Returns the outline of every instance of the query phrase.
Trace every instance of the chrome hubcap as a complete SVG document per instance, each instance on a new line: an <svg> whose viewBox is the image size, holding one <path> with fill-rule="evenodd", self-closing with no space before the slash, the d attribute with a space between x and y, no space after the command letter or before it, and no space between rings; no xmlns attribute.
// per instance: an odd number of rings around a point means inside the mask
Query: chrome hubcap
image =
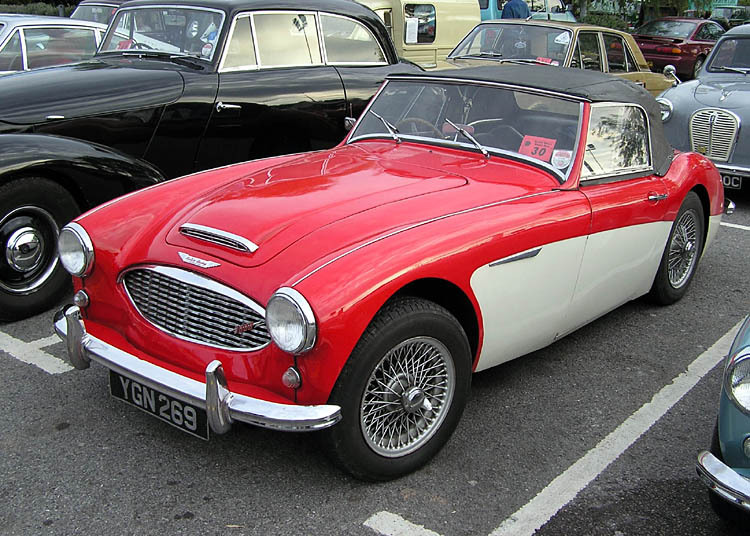
<svg viewBox="0 0 750 536"><path fill-rule="evenodd" d="M31 227L23 227L13 232L6 244L6 259L11 267L19 272L28 272L38 267L42 259L44 244L43 238L37 230Z"/></svg>
<svg viewBox="0 0 750 536"><path fill-rule="evenodd" d="M680 218L676 224L675 230L670 243L668 257L668 272L670 285L675 288L679 288L686 284L694 268L697 258L697 247L698 232L696 219L693 211L686 211Z"/></svg>
<svg viewBox="0 0 750 536"><path fill-rule="evenodd" d="M365 440L371 449L382 456L391 457L403 456L416 450L429 440L439 428L450 408L456 382L454 365L448 349L439 340L429 337L416 337L402 342L390 350L376 366L367 383L360 406L360 423Z"/></svg>

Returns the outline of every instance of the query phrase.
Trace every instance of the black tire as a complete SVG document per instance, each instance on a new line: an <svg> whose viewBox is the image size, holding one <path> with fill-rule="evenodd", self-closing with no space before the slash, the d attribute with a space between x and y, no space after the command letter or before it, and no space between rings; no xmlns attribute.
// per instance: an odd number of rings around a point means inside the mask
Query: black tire
<svg viewBox="0 0 750 536"><path fill-rule="evenodd" d="M648 297L655 303L666 305L676 302L684 296L695 273L702 253L705 232L703 207L697 195L693 192L688 192L678 212L669 235L656 276Z"/></svg>
<svg viewBox="0 0 750 536"><path fill-rule="evenodd" d="M709 490L708 495L712 508L717 515L729 523L745 526L750 519L750 516L741 509L733 505L728 501L723 499L713 492ZM723 458L720 447L718 432L718 420L714 427L714 429L710 448L710 452L718 459L723 462Z"/></svg>
<svg viewBox="0 0 750 536"><path fill-rule="evenodd" d="M343 418L338 424L324 431L327 450L335 463L357 478L373 481L389 480L416 470L432 458L445 444L455 429L465 405L471 383L471 353L466 334L456 319L444 308L430 301L414 298L400 298L386 304L369 325L345 365L330 396L330 403L341 406ZM398 439L387 433L386 429L399 431ZM424 373L427 369L433 371L429 383ZM381 393L373 388L383 386ZM408 369L398 366L406 364Z"/></svg>
<svg viewBox="0 0 750 536"><path fill-rule="evenodd" d="M81 212L68 191L53 181L37 177L30 177L12 181L0 187L0 244L3 250L0 254L0 321L12 321L34 315L48 309L60 300L71 289L71 277L57 260L57 236L61 227ZM7 258L9 249L12 253L12 261Z"/></svg>

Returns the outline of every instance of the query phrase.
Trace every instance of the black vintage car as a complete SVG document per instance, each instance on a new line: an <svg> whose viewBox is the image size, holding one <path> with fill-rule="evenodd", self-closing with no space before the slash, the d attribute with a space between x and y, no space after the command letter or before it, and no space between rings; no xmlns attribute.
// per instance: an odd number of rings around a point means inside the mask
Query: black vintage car
<svg viewBox="0 0 750 536"><path fill-rule="evenodd" d="M345 136L345 117L356 117L389 72L418 70L416 66L399 60L383 23L371 10L350 0L308 0L302 8L297 0L187 0L183 2L138 0L124 4L115 14L95 59L68 66L0 77L0 238L4 251L0 256L0 320L13 320L45 310L64 295L69 279L58 263L55 247L58 228L79 213L114 197L167 178L240 161L333 146Z"/></svg>

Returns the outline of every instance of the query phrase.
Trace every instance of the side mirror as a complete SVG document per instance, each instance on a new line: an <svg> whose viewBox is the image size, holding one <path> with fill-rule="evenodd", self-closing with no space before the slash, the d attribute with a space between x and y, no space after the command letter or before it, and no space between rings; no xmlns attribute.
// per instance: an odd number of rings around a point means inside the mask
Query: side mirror
<svg viewBox="0 0 750 536"><path fill-rule="evenodd" d="M681 81L677 76L676 73L676 69L674 65L669 64L664 67L663 74L667 77L672 78L674 82L674 86L682 82Z"/></svg>
<svg viewBox="0 0 750 536"><path fill-rule="evenodd" d="M352 117L345 117L344 120L344 127L347 132L351 130L354 126L356 123L357 119Z"/></svg>

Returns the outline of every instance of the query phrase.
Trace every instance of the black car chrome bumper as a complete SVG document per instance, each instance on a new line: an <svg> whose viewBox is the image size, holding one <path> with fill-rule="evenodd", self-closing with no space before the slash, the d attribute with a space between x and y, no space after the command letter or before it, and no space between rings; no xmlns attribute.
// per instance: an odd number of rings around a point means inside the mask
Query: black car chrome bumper
<svg viewBox="0 0 750 536"><path fill-rule="evenodd" d="M698 474L704 482L712 491L722 498L732 503L750 513L750 481L740 475L722 462L708 451L703 451L699 454L696 467Z"/></svg>
<svg viewBox="0 0 750 536"><path fill-rule="evenodd" d="M210 428L214 433L221 434L227 432L235 420L267 428L285 431L311 431L326 428L335 424L341 419L340 407L333 405L304 406L271 402L231 392L228 388L221 362L217 360L210 362L205 370L206 383L194 380L148 362L109 344L87 333L77 306L68 305L56 313L54 323L55 331L66 344L71 364L78 369L88 368L92 360L98 362L113 371L193 405L206 409Z"/></svg>

